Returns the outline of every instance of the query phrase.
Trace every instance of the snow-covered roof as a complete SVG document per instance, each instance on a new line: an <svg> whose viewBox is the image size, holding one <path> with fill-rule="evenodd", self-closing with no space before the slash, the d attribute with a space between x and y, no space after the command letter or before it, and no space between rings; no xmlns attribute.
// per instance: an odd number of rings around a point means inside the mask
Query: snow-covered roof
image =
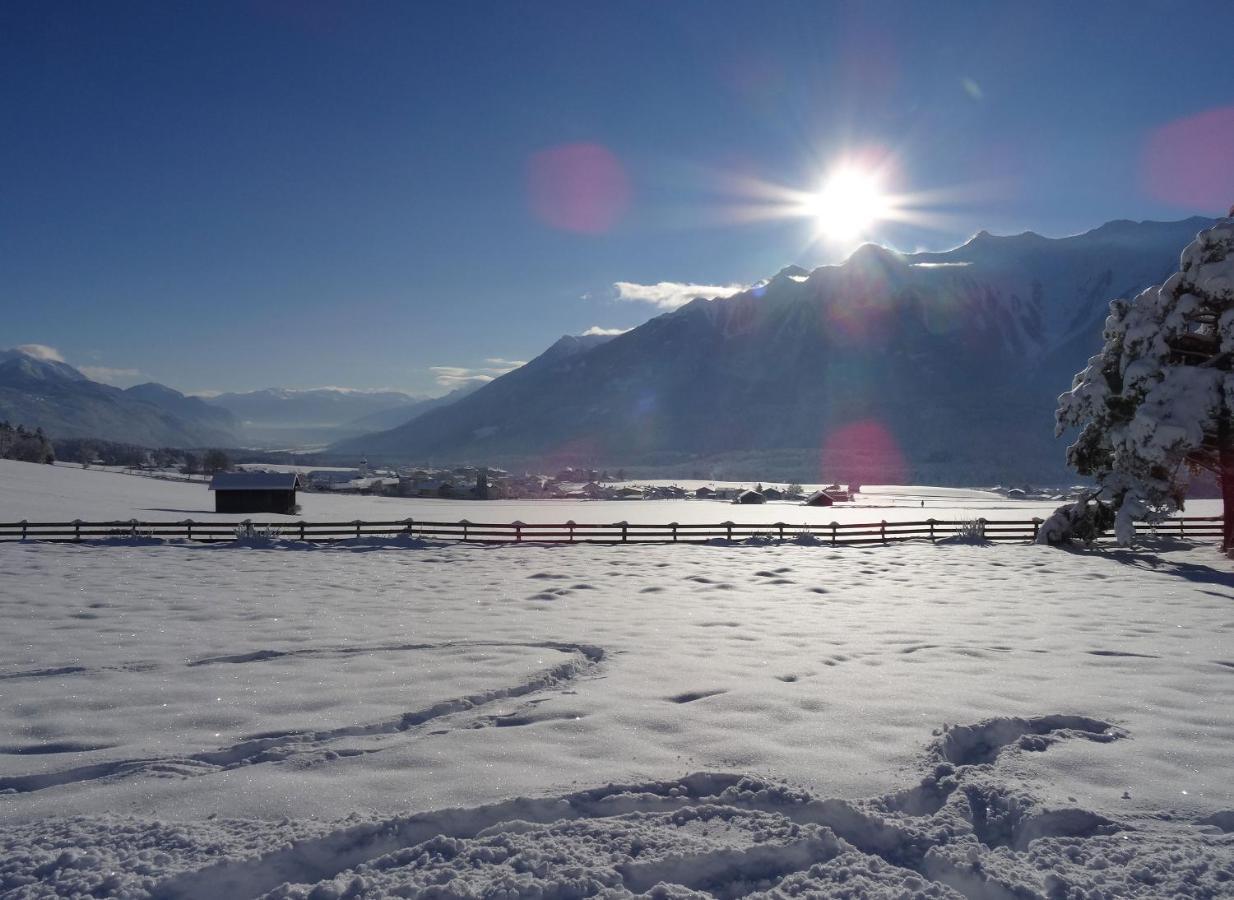
<svg viewBox="0 0 1234 900"><path fill-rule="evenodd" d="M295 473L267 472L227 472L214 474L208 490L293 490L299 487L299 476Z"/></svg>

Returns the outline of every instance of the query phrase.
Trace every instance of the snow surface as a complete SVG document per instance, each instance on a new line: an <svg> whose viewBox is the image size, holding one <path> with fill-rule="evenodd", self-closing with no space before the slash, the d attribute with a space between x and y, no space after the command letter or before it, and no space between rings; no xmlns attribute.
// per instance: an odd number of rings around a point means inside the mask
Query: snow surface
<svg viewBox="0 0 1234 900"><path fill-rule="evenodd" d="M1161 542L1143 549L1072 552L1042 547L905 544L890 548L786 546L434 546L408 540L308 545L132 542L0 545L0 896L89 895L176 897L511 896L772 896L999 897L1234 896L1234 568L1209 545ZM98 485L195 489L126 476L78 472ZM40 511L2 478L0 500ZM47 495L43 519L70 498Z"/></svg>

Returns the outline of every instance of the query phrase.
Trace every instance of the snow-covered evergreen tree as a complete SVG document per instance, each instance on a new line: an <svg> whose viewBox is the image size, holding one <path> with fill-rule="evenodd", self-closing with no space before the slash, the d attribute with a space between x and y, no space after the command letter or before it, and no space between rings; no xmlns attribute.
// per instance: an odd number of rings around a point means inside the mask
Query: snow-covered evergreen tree
<svg viewBox="0 0 1234 900"><path fill-rule="evenodd" d="M1105 325L1103 349L1074 380L1072 390L1059 398L1057 434L1073 426L1081 429L1077 440L1068 449L1068 461L1079 473L1095 477L1100 487L1096 500L1108 503L1116 510L1115 531L1120 543L1128 543L1134 537L1134 519L1162 517L1182 508L1189 471L1203 468L1216 474L1222 486L1225 517L1223 549L1234 548L1234 246L1234 219L1225 219L1203 232L1182 252L1180 270L1159 287L1150 288L1132 300L1113 300ZM1042 529L1041 540L1058 539L1060 529Z"/></svg>

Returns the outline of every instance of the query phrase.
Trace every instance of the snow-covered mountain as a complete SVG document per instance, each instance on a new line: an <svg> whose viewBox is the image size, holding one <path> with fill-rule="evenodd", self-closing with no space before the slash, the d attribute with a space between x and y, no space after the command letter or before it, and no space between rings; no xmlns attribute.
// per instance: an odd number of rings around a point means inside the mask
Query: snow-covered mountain
<svg viewBox="0 0 1234 900"><path fill-rule="evenodd" d="M424 398L393 391L370 392L335 389L297 390L274 388L202 399L153 382L122 389L93 381L76 368L61 361L14 349L0 351L0 419L43 429L53 438L97 438L154 447L255 446L287 447L318 446L371 431L389 429L463 397L475 390L471 385L438 398Z"/></svg>
<svg viewBox="0 0 1234 900"><path fill-rule="evenodd" d="M934 483L1066 478L1062 445L1051 435L1055 400L1099 344L1100 328L1110 298L1130 295L1175 271L1182 248L1211 220L1197 217L1179 222L1113 222L1081 235L1054 240L1031 233L998 238L983 231L961 247L943 253L899 254L867 244L841 264L808 271L792 266L748 291L726 299L698 300L603 343L565 337L536 359L450 406L427 413L403 427L342 444L338 449L427 461L609 462L699 468L705 471L807 479L918 480Z"/></svg>
<svg viewBox="0 0 1234 900"><path fill-rule="evenodd" d="M325 444L367 431L394 427L413 418L422 404L434 401L396 391L364 391L330 388L299 390L280 388L269 388L250 392L221 394L207 399L208 403L226 410L240 420L246 443L276 447L290 447Z"/></svg>
<svg viewBox="0 0 1234 900"><path fill-rule="evenodd" d="M75 368L60 361L33 356L20 350L0 350L0 419L33 427L42 427L52 438L95 438L158 447L234 446L237 442L237 420L228 412L153 382L125 390L92 381Z"/></svg>

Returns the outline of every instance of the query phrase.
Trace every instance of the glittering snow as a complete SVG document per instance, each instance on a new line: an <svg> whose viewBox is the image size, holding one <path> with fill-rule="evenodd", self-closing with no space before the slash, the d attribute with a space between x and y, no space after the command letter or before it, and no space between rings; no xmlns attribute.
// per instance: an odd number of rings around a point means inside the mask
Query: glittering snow
<svg viewBox="0 0 1234 900"><path fill-rule="evenodd" d="M362 541L319 547L122 542L0 545L0 895L209 897L540 896L1099 897L1234 896L1234 568L1209 545L1159 541L1136 550L1067 551L1027 545L513 547Z"/></svg>

